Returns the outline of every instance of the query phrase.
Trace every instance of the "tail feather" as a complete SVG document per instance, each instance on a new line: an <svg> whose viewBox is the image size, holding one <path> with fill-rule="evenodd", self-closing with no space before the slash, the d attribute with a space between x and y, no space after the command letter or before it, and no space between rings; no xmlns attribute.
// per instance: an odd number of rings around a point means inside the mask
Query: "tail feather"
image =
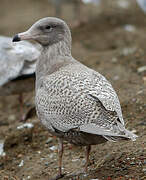
<svg viewBox="0 0 146 180"><path fill-rule="evenodd" d="M135 141L138 136L133 133L130 131L125 129L124 132L125 135L120 135L122 136L118 135L120 136L108 136L104 135L103 137L109 141L115 142L119 140L130 140Z"/></svg>
<svg viewBox="0 0 146 180"><path fill-rule="evenodd" d="M102 136L109 141L115 142L121 140L128 140L130 139L124 136Z"/></svg>
<svg viewBox="0 0 146 180"><path fill-rule="evenodd" d="M130 140L135 141L138 136L126 129L125 129L124 125L122 125L119 121L116 126L113 126L113 130L109 130L102 127L97 126L97 125L92 123L88 124L87 124L80 126L80 131L89 133L94 134L100 135L102 136L109 141L115 141L113 142L120 140Z"/></svg>
<svg viewBox="0 0 146 180"><path fill-rule="evenodd" d="M125 137L125 138L130 139L133 141L135 141L138 136L133 133L130 131L126 129L125 128L120 122L117 122L118 127L121 132L124 133Z"/></svg>
<svg viewBox="0 0 146 180"><path fill-rule="evenodd" d="M130 131L126 129L125 130L125 135L130 139L133 141L135 141L138 136Z"/></svg>

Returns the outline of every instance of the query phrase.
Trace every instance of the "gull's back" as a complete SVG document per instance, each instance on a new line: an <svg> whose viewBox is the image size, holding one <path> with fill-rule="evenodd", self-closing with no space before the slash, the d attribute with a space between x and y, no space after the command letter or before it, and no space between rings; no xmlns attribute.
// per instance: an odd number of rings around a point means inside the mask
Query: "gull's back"
<svg viewBox="0 0 146 180"><path fill-rule="evenodd" d="M91 134L96 134L99 136L105 136L124 135L121 131L118 126L124 127L124 123L121 110L120 104L117 96L110 83L100 74L76 61L74 63L70 63L65 66L61 67L53 73L45 77L41 86L37 91L36 97L38 113L39 117L44 125L53 133L56 134L56 130L58 133L59 131L61 136L66 136L65 134L69 131L73 131L77 128L79 132L83 132ZM97 138L94 144L99 143ZM71 141L73 141L73 137L71 135Z"/></svg>

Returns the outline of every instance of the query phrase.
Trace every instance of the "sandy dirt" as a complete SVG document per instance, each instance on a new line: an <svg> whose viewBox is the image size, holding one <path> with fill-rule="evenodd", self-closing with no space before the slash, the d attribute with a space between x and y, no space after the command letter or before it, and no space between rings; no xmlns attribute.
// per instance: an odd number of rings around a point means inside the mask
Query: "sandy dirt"
<svg viewBox="0 0 146 180"><path fill-rule="evenodd" d="M87 175L77 172L82 171L85 162L84 155L84 147L78 147L65 143L65 150L63 160L63 171L68 174L61 180L73 180L71 179L88 180L94 179L103 180L142 180L146 179L146 70L141 69L146 65L146 17L133 0L129 7L123 8L117 5L116 0L107 3L103 0L101 7L84 6L83 16L87 18L87 22L77 27L72 29L73 41L73 47L72 52L74 57L86 65L101 73L111 82L119 97L121 103L123 114L127 128L136 133L139 137L136 142L127 141L112 143L110 142L92 147L92 151L90 157L90 163ZM20 108L18 100L18 96L11 96L7 97L0 97L0 144L3 139L5 156L0 156L0 180L48 180L57 174L58 163L57 148L57 139L51 136L45 128L40 123L36 116L29 118L27 122L32 123L35 127L20 129L16 128L24 123L19 121L20 115ZM41 17L54 15L54 9L46 0L42 1L36 0L25 0L17 1L1 0L0 13L1 25L0 30L0 34L12 36L18 32L24 31L34 22ZM24 110L27 111L33 105L34 99L34 91L24 95ZM66 5L65 11L63 13L64 17L71 25L73 14L69 15L69 11L70 5ZM71 173L78 174L77 177ZM91 8L93 12L90 13Z"/></svg>

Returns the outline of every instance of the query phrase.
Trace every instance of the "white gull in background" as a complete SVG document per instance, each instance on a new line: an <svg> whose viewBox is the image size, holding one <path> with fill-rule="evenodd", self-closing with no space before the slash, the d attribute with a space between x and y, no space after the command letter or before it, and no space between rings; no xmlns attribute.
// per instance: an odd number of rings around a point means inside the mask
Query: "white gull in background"
<svg viewBox="0 0 146 180"><path fill-rule="evenodd" d="M137 2L140 7L143 11L145 14L146 12L146 0L137 0Z"/></svg>
<svg viewBox="0 0 146 180"><path fill-rule="evenodd" d="M19 98L21 107L20 111L22 116L23 112L23 106L22 108L23 101L22 94L26 92L32 91L34 88L34 84L35 76L34 76L36 65L36 61L40 54L40 46L31 43L26 41L21 42L20 44L12 43L12 38L3 36L0 36L0 96L6 96L16 94L20 94ZM25 119L25 116L23 116L22 119Z"/></svg>
<svg viewBox="0 0 146 180"><path fill-rule="evenodd" d="M29 42L25 41L24 41L19 44L14 44L14 42L12 46L12 39L8 37L0 36L0 86L2 86L12 80L18 77L25 75L29 75L34 73L35 72L36 62L37 59L40 54L40 52L37 47Z"/></svg>

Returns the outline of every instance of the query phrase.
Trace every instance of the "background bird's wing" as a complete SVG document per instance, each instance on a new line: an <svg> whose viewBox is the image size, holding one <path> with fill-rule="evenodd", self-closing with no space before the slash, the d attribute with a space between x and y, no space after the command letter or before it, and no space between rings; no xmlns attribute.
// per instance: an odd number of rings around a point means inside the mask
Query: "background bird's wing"
<svg viewBox="0 0 146 180"><path fill-rule="evenodd" d="M26 41L22 41L22 42L16 44L12 44L12 38L1 36L0 37L0 79L0 86L2 86L8 82L22 75L27 75L31 74L35 72L35 67L36 61L40 54L40 52L39 47L30 43Z"/></svg>

